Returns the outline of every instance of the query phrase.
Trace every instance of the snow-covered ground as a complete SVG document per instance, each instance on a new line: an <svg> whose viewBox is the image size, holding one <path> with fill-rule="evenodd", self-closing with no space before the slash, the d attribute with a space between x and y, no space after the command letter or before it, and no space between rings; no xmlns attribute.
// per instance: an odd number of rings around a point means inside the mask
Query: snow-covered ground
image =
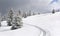
<svg viewBox="0 0 60 36"><path fill-rule="evenodd" d="M2 21L1 24L1 26L7 26L7 21Z"/></svg>
<svg viewBox="0 0 60 36"><path fill-rule="evenodd" d="M6 31L11 30L11 27L13 26L7 26L7 21L2 21L1 24L0 28L0 32L2 32Z"/></svg>
<svg viewBox="0 0 60 36"><path fill-rule="evenodd" d="M0 36L43 36L43 33L45 33L36 26L31 25L27 24L24 23L22 28L21 28L14 30L9 30L11 29L11 25L10 28L8 25L7 27L7 22L6 21L2 21L1 24L2 24L0 28Z"/></svg>
<svg viewBox="0 0 60 36"><path fill-rule="evenodd" d="M56 12L55 14L50 13L37 15L28 17L28 18L23 19L24 24L25 23L29 23L31 25L35 25L45 30L47 35L49 32L49 36L60 36L60 12Z"/></svg>
<svg viewBox="0 0 60 36"><path fill-rule="evenodd" d="M12 28L4 25L7 25L6 21L1 22L1 23L3 27L0 27L0 35L3 36L60 36L60 12L56 12L55 14L50 13L37 15L26 17L28 18L23 18L23 27L15 30L9 30ZM7 31L6 32L6 30L7 30Z"/></svg>

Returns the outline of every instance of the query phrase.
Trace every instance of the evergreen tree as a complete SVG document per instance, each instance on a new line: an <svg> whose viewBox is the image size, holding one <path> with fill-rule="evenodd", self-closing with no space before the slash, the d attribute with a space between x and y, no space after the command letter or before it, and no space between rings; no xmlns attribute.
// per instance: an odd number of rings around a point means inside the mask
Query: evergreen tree
<svg viewBox="0 0 60 36"><path fill-rule="evenodd" d="M27 13L25 12L23 12L23 17L26 18L27 17Z"/></svg>
<svg viewBox="0 0 60 36"><path fill-rule="evenodd" d="M0 14L0 27L1 25L1 18L2 20L1 12Z"/></svg>
<svg viewBox="0 0 60 36"><path fill-rule="evenodd" d="M19 9L18 15L21 17L22 17L22 13Z"/></svg>
<svg viewBox="0 0 60 36"><path fill-rule="evenodd" d="M31 16L31 10L29 10L29 16Z"/></svg>
<svg viewBox="0 0 60 36"><path fill-rule="evenodd" d="M28 13L27 11L27 16L31 16L32 14L30 9Z"/></svg>
<svg viewBox="0 0 60 36"><path fill-rule="evenodd" d="M3 16L1 20L2 21L6 20L5 16Z"/></svg>
<svg viewBox="0 0 60 36"><path fill-rule="evenodd" d="M27 16L29 16L29 12L27 12Z"/></svg>
<svg viewBox="0 0 60 36"><path fill-rule="evenodd" d="M8 14L8 26L11 26L12 25L13 15L13 10L11 8Z"/></svg>
<svg viewBox="0 0 60 36"><path fill-rule="evenodd" d="M12 30L16 29L21 28L22 24L23 24L22 21L21 16L20 18L17 14L17 16L15 16L13 21L13 25L11 29Z"/></svg>
<svg viewBox="0 0 60 36"><path fill-rule="evenodd" d="M38 14L40 14L39 11Z"/></svg>
<svg viewBox="0 0 60 36"><path fill-rule="evenodd" d="M34 11L33 14L34 15L35 15Z"/></svg>
<svg viewBox="0 0 60 36"><path fill-rule="evenodd" d="M21 11L19 9L19 15L21 15Z"/></svg>
<svg viewBox="0 0 60 36"><path fill-rule="evenodd" d="M55 12L54 8L52 11L53 15Z"/></svg>

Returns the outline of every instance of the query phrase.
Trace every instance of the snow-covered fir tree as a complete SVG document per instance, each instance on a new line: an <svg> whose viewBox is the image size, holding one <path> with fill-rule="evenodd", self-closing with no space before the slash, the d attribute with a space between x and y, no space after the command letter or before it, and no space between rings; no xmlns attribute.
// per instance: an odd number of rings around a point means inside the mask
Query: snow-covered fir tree
<svg viewBox="0 0 60 36"><path fill-rule="evenodd" d="M22 13L20 9L18 12L18 14L21 18L23 14Z"/></svg>
<svg viewBox="0 0 60 36"><path fill-rule="evenodd" d="M21 15L21 11L20 10L18 11L19 15Z"/></svg>
<svg viewBox="0 0 60 36"><path fill-rule="evenodd" d="M27 16L29 16L29 12L27 12Z"/></svg>
<svg viewBox="0 0 60 36"><path fill-rule="evenodd" d="M26 18L27 17L27 13L25 12L24 11L22 17Z"/></svg>
<svg viewBox="0 0 60 36"><path fill-rule="evenodd" d="M27 16L31 16L32 14L30 9L28 13L27 11Z"/></svg>
<svg viewBox="0 0 60 36"><path fill-rule="evenodd" d="M5 21L6 19L6 17L4 16L2 16L1 21Z"/></svg>
<svg viewBox="0 0 60 36"><path fill-rule="evenodd" d="M10 11L8 13L8 19L7 23L8 21L8 26L11 26L12 25L13 15L13 10L11 8Z"/></svg>
<svg viewBox="0 0 60 36"><path fill-rule="evenodd" d="M16 15L13 20L13 24L11 30L17 29L22 27L23 24L22 19L17 13L17 17Z"/></svg>
<svg viewBox="0 0 60 36"><path fill-rule="evenodd" d="M55 12L54 8L52 11L53 15Z"/></svg>
<svg viewBox="0 0 60 36"><path fill-rule="evenodd" d="M31 16L31 10L29 10L29 16Z"/></svg>

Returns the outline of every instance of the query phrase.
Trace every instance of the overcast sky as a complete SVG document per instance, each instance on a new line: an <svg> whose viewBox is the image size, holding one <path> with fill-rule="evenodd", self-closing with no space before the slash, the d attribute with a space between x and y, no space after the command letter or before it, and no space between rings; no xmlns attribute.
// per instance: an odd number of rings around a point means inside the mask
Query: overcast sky
<svg viewBox="0 0 60 36"><path fill-rule="evenodd" d="M32 12L36 12L45 13L49 12L53 9L51 8L58 9L60 8L60 2L58 1L59 2L55 2L51 4L49 3L54 0L0 0L0 12L4 14L5 13L7 12L9 8L14 8L14 10L19 10L20 9L25 11L32 10Z"/></svg>

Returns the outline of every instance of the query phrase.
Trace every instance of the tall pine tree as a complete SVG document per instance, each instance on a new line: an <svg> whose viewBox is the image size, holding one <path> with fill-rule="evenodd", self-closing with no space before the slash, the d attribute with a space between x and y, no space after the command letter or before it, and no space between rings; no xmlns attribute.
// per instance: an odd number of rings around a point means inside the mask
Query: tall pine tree
<svg viewBox="0 0 60 36"><path fill-rule="evenodd" d="M23 18L19 17L19 15L18 15L14 17L13 21L13 25L11 29L12 30L17 29L22 27L23 23L22 24L22 19Z"/></svg>
<svg viewBox="0 0 60 36"><path fill-rule="evenodd" d="M11 26L12 25L13 15L13 10L11 8L8 14L8 26Z"/></svg>

